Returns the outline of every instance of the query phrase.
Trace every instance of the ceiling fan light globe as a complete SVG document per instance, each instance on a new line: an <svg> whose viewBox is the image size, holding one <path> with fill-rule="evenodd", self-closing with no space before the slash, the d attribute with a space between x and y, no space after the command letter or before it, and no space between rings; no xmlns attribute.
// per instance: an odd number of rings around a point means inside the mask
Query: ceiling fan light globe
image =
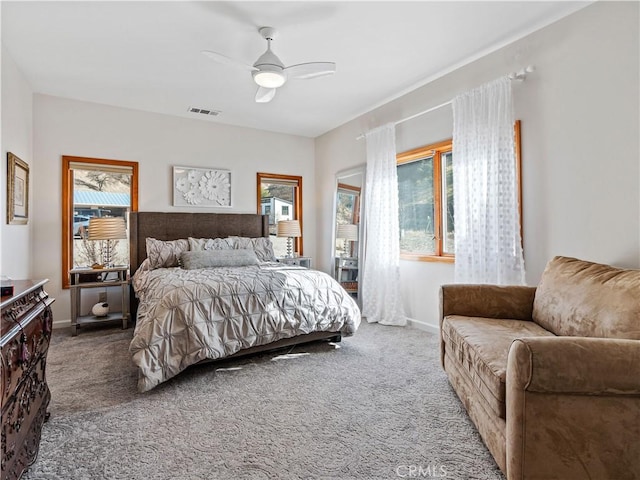
<svg viewBox="0 0 640 480"><path fill-rule="evenodd" d="M256 84L262 87L267 88L276 88L280 87L285 83L286 79L285 75L283 73L276 71L266 71L253 72L253 78Z"/></svg>

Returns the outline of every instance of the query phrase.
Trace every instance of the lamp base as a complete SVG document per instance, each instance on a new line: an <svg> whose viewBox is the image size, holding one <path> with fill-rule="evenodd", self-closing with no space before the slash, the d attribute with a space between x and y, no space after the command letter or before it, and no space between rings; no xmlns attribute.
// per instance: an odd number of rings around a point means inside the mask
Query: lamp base
<svg viewBox="0 0 640 480"><path fill-rule="evenodd" d="M351 256L350 253L350 243L347 239L344 240L343 251L341 255L343 258L347 258Z"/></svg>
<svg viewBox="0 0 640 480"><path fill-rule="evenodd" d="M105 268L110 268L115 267L112 258L112 240L103 240L102 247L102 262Z"/></svg>

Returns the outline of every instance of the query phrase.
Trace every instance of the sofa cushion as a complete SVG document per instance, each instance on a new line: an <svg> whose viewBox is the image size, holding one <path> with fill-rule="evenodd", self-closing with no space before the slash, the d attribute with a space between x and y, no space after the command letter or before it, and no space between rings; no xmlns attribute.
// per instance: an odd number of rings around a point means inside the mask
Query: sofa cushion
<svg viewBox="0 0 640 480"><path fill-rule="evenodd" d="M506 419L505 394L505 385L507 361L509 349L514 339L526 337L554 336L534 322L529 321L505 319L495 319L452 315L445 318L442 325L442 334L445 344L445 354L449 355L469 377L481 395L497 416Z"/></svg>
<svg viewBox="0 0 640 480"><path fill-rule="evenodd" d="M532 319L541 326L557 335L630 339L640 339L640 270L626 270L566 257L554 257L547 266L535 294Z"/></svg>

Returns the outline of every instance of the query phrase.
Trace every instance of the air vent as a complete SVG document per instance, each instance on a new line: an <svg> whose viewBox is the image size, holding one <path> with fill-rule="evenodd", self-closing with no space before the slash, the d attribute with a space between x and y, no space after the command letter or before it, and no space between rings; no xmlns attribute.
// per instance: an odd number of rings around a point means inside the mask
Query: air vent
<svg viewBox="0 0 640 480"><path fill-rule="evenodd" d="M189 107L188 111L192 113L196 113L206 115L216 116L220 114L221 112L216 110L208 109L193 107Z"/></svg>

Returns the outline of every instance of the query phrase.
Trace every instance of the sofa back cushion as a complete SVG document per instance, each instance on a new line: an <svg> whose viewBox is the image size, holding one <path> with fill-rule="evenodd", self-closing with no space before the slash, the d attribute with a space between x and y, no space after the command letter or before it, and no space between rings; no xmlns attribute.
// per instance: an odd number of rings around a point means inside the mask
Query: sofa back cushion
<svg viewBox="0 0 640 480"><path fill-rule="evenodd" d="M640 339L640 270L626 270L566 257L555 257L547 265L535 295L533 309L533 320L541 326L557 335L633 339Z"/></svg>

